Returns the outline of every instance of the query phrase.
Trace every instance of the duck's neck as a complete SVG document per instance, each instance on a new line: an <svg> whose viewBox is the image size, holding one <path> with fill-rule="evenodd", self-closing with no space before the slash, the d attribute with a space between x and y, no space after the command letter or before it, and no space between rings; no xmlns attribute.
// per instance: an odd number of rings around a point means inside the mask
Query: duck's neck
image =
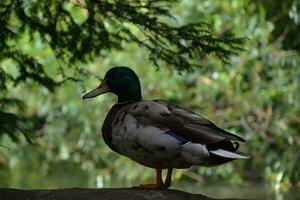
<svg viewBox="0 0 300 200"><path fill-rule="evenodd" d="M141 89L139 84L133 84L131 85L127 85L126 89L122 89L124 90L118 92L117 97L118 95L118 103L124 103L136 101L142 100L142 98Z"/></svg>
<svg viewBox="0 0 300 200"><path fill-rule="evenodd" d="M127 98L129 97L118 96L118 103L125 103L138 101L142 100L142 97L135 97Z"/></svg>

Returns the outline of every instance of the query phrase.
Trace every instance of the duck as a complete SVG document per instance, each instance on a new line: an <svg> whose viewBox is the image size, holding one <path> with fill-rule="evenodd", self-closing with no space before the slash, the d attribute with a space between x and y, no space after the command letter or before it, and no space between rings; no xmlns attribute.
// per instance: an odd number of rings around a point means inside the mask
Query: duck
<svg viewBox="0 0 300 200"><path fill-rule="evenodd" d="M161 99L149 100L143 100L142 95L140 82L136 73L128 67L122 66L115 66L108 70L101 84L93 90L85 94L82 98L85 99L92 98L109 92L117 95L117 101L108 112L102 127L102 133L103 139L110 149L117 153L127 157L144 166L155 169L156 173L156 182L153 184L142 184L134 187L140 188L157 189L167 188L171 186L173 169L185 169L194 166L203 166L208 167L221 165L237 159L249 159L248 155L239 151L240 143L245 143L245 139L220 128L210 121L201 115L191 110L178 105L170 101ZM164 182L162 176L162 170L167 170L166 176Z"/></svg>

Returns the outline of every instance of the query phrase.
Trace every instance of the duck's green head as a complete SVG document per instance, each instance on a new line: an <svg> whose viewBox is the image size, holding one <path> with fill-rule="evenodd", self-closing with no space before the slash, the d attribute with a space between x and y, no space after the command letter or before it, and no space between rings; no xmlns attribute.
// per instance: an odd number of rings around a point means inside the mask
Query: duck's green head
<svg viewBox="0 0 300 200"><path fill-rule="evenodd" d="M107 72L103 81L97 88L91 91L83 96L83 99L96 97L97 96L108 92L112 92L118 96L118 102L125 102L137 100L142 100L140 83L138 78L134 71L127 67L119 66L118 67L114 67L112 68Z"/></svg>

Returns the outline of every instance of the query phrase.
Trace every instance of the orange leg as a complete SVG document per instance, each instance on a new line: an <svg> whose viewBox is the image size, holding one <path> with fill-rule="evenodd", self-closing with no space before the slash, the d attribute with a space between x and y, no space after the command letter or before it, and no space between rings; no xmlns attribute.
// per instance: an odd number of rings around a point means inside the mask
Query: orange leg
<svg viewBox="0 0 300 200"><path fill-rule="evenodd" d="M166 188L166 187L162 180L162 171L161 167L156 167L156 184L142 184L138 186L134 186L134 188L138 188L151 189L161 189Z"/></svg>
<svg viewBox="0 0 300 200"><path fill-rule="evenodd" d="M169 167L167 173L167 175L165 181L165 187L167 187L167 188L171 186L172 178L172 174L173 168Z"/></svg>

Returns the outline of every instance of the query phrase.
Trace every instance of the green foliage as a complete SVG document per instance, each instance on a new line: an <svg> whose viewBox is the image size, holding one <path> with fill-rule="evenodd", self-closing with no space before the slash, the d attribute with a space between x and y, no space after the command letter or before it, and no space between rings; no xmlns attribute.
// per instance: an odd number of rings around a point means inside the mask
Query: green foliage
<svg viewBox="0 0 300 200"><path fill-rule="evenodd" d="M267 0L261 2L260 12L274 24L274 29L270 38L272 40L277 43L281 43L283 49L289 50L292 49L300 51L300 40L298 36L300 33L300 3L299 1L292 0L284 1L275 1ZM268 10L263 10L264 6L268 8ZM280 8L281 12L277 12Z"/></svg>
<svg viewBox="0 0 300 200"><path fill-rule="evenodd" d="M52 92L66 81L80 81L78 74L84 74L89 75L88 70L78 66L84 63L92 61L98 56L104 56L113 49L121 50L130 43L135 43L148 52L149 58L155 65L159 66L159 61L164 61L179 70L187 70L198 65L193 62L196 58L202 58L207 55L214 54L224 61L228 61L229 56L240 50L244 39L213 35L209 25L203 22L191 23L181 26L172 26L167 22L173 19L168 10L171 4L169 0L125 1L96 0L92 1L70 1L66 0L58 1L53 0L33 1L19 1L5 0L0 3L0 67L0 87L3 93L0 97L0 104L9 99L6 85L12 83L16 86L28 83L32 81L46 88ZM2 70L8 61L15 68L14 71ZM17 120L13 119L5 127L18 127ZM1 130L1 134L6 132L16 140L16 136L6 128ZM72 71L76 74L68 76L66 71ZM0 113L1 118L5 118L4 113ZM41 121L37 115L36 121ZM13 98L10 102L14 102Z"/></svg>
<svg viewBox="0 0 300 200"><path fill-rule="evenodd" d="M1 2L0 13L9 12L9 16L1 14L0 21L9 25L1 26L0 97L1 114L0 119L0 165L0 185L15 187L37 187L106 186L123 187L153 180L153 172L112 152L103 142L100 132L103 120L110 107L116 100L114 96L109 95L82 102L81 97L85 92L85 88L94 88L99 82L99 77L103 77L108 68L115 65L127 65L134 69L141 79L144 99L165 98L195 110L224 128L246 138L248 142L241 148L253 157L246 161L236 161L217 168L194 168L187 170L177 170L174 175L175 185L183 184L182 188L190 189L193 185L213 183L221 182L239 185L251 181L267 181L268 187L278 192L299 189L300 171L298 163L300 143L299 136L300 85L299 24L299 3L295 1L213 1L209 0L195 1L180 1L172 4L168 1L91 1L81 4L74 1L35 1L24 3L20 0L16 5L7 0ZM232 38L232 35L248 38L245 50L238 55L231 54L242 47L234 42L241 42ZM29 145L25 138L14 134L21 129L25 131L34 144ZM31 20L21 20L25 17L17 16L15 9L21 4L25 4L20 9ZM189 72L190 66L203 66ZM152 67L156 62L160 67ZM19 143L11 142L15 138ZM220 62L224 57L227 62ZM213 54L207 58L206 53ZM222 38L227 38L225 43Z"/></svg>

